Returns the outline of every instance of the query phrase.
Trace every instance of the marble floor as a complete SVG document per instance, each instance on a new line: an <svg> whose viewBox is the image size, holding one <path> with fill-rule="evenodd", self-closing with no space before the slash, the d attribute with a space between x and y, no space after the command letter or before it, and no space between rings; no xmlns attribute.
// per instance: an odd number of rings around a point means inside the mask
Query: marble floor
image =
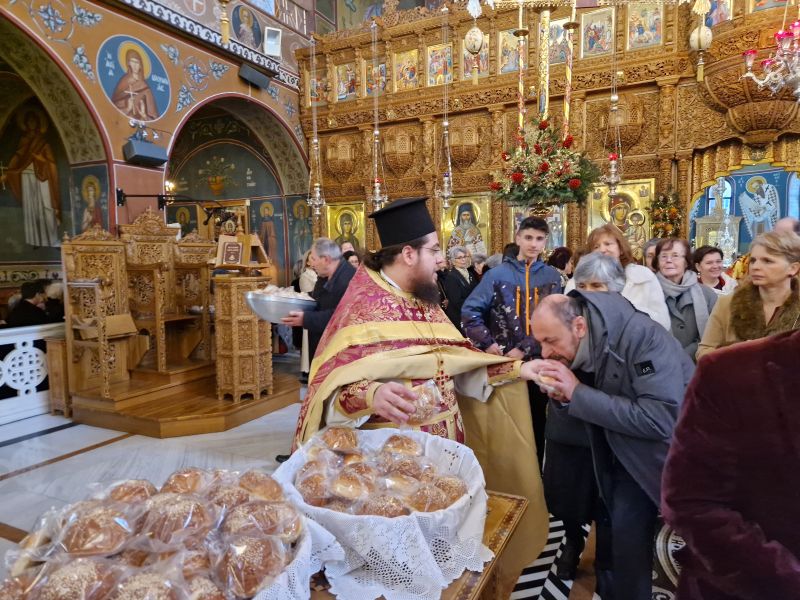
<svg viewBox="0 0 800 600"><path fill-rule="evenodd" d="M299 404L295 404L225 432L166 439L157 439L80 425L19 441L0 447L0 524L28 532L43 511L85 498L96 484L105 485L122 479L145 478L159 485L174 471L187 466L210 467L240 470L256 467L272 472L277 466L274 456L288 451L299 410ZM33 433L55 427L52 416L40 416L18 422L19 430ZM4 553L10 542L1 538L0 553Z"/></svg>

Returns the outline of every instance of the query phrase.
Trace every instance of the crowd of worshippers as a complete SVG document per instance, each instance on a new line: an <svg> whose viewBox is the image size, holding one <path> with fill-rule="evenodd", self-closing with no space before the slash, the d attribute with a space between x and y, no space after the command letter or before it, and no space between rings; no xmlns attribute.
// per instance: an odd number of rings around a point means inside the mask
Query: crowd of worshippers
<svg viewBox="0 0 800 600"><path fill-rule="evenodd" d="M547 221L532 216L524 220L500 256L471 255L460 245L443 252L433 225L411 241L375 220L385 250L362 257L326 238L317 239L295 271L295 288L310 292L318 302L317 310L293 313L283 321L304 333L303 370L306 375L322 338L324 346L334 334L328 325L340 302L360 301L347 286L362 271L421 302L437 303L475 351L523 361L520 376L527 380L528 398L547 508L565 526L566 538L556 562L557 576L574 580L585 541L584 526L593 522L597 537L595 564L598 595L604 600L651 600L655 533L665 520L687 543L678 554L682 569L677 598L800 598L800 530L796 523L796 475L800 470L800 404L791 402L800 383L797 367L800 353L800 229L797 219L780 219L772 231L757 236L743 258L746 276L737 280L724 270L722 250L708 245L693 250L685 239L654 239L646 244L643 264L637 264L627 238L611 223L593 230L576 254L562 246L543 258L549 232ZM403 425L414 394L398 383L383 384L377 376L340 388L336 409L345 414L352 399L357 427L373 419ZM430 264L437 289L418 283ZM313 426L321 426L337 412L330 405ZM300 443L309 417L303 407L298 427ZM369 278L357 282L369 289Z"/></svg>
<svg viewBox="0 0 800 600"><path fill-rule="evenodd" d="M64 288L62 282L41 279L22 283L19 291L8 298L7 305L7 315L4 321L0 321L0 328L19 327L64 322L64 307L63 300Z"/></svg>

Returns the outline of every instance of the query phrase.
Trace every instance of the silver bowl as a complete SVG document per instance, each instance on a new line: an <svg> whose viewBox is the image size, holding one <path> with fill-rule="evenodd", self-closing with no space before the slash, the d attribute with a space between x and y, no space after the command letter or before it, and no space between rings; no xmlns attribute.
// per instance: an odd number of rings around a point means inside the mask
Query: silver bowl
<svg viewBox="0 0 800 600"><path fill-rule="evenodd" d="M313 309L316 305L316 301L296 298L289 298L272 296L258 292L251 291L245 294L246 300L249 306L258 317L264 320L274 323L280 323L282 318L288 316L291 311L307 311Z"/></svg>

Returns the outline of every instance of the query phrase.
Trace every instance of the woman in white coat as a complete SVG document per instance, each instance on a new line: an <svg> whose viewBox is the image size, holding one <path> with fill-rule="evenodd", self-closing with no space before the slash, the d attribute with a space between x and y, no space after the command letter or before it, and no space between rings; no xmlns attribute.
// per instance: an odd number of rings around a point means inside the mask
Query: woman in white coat
<svg viewBox="0 0 800 600"><path fill-rule="evenodd" d="M618 259L623 267L625 274L625 283L621 295L630 301L635 308L647 314L666 329L670 331L671 323L663 291L654 273L646 267L636 264L629 244L618 228L611 224L607 224L595 229L589 234L584 252L598 252ZM565 294L574 288L574 283L571 279L565 289Z"/></svg>

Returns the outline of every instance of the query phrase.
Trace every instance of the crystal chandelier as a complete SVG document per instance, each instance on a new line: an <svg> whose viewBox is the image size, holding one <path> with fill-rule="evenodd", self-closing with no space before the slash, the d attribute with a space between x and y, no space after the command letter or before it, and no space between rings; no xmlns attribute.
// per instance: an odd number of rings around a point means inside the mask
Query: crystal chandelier
<svg viewBox="0 0 800 600"><path fill-rule="evenodd" d="M742 77L753 80L757 85L759 89L768 88L774 95L786 88L790 89L800 104L800 11L797 18L786 31L786 13L788 9L789 1L785 6L783 24L780 30L775 33L776 51L767 58L761 61L763 76L759 78L753 71L753 67L757 53L757 49L749 49L743 53L746 72Z"/></svg>
<svg viewBox="0 0 800 600"><path fill-rule="evenodd" d="M311 102L312 114L312 136L310 148L309 183L309 193L307 199L307 204L312 208L314 216L319 217L322 209L325 205L325 200L322 188L322 173L320 155L320 147L318 133L317 106L315 102ZM316 41L313 36L310 41L311 45L311 73L316 75L316 52L315 47ZM311 79L310 85L317 85Z"/></svg>
<svg viewBox="0 0 800 600"><path fill-rule="evenodd" d="M437 180L434 191L434 195L441 202L442 208L447 209L450 207L450 199L453 195L452 190L453 185L452 178L452 169L449 136L449 82L450 74L448 70L445 74L443 86L443 121L442 126L443 130L442 147L442 151L444 154L444 171L442 177L441 182L438 181L438 174L439 170L438 166L439 158L441 153L437 152L437 166L436 170L437 176ZM448 19L449 10L446 5L442 9L443 18L442 27L442 43L447 46L449 39Z"/></svg>
<svg viewBox="0 0 800 600"><path fill-rule="evenodd" d="M373 94L373 131L372 176L371 189L367 194L367 199L372 203L374 210L379 210L385 205L388 200L388 195L381 190L382 180L379 173L379 167L383 168L380 159L379 103L379 95L380 85L376 85ZM377 48L377 21L373 19L371 25L372 64L373 74L378 73L377 66L378 55Z"/></svg>

